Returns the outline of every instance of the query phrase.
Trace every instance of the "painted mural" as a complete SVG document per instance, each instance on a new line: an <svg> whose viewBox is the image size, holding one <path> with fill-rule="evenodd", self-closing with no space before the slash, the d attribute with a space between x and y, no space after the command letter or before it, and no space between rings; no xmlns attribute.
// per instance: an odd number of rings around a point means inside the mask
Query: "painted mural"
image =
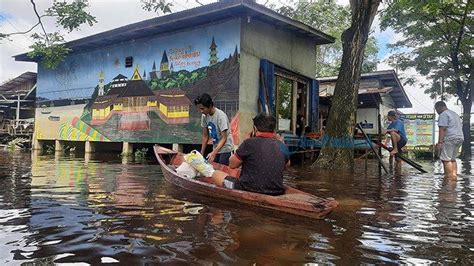
<svg viewBox="0 0 474 266"><path fill-rule="evenodd" d="M40 140L45 139L166 143L201 143L200 113L192 102L199 95L205 92L212 96L216 106L226 112L230 119L237 115L239 96L239 60L240 28L238 20L231 20L223 23L207 26L162 37L158 37L109 46L96 50L71 55L55 70L39 69L35 137Z"/></svg>

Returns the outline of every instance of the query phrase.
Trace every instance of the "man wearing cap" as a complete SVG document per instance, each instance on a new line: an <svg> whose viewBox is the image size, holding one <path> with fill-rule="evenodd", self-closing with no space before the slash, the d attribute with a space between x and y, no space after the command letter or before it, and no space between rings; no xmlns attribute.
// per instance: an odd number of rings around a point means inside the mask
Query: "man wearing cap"
<svg viewBox="0 0 474 266"><path fill-rule="evenodd" d="M443 101L435 102L435 109L439 116L438 120L439 134L437 147L440 151L440 158L443 163L445 177L455 179L457 175L457 165L456 160L460 148L464 139L464 135L462 129L462 122L460 117L453 111L448 109L446 105Z"/></svg>
<svg viewBox="0 0 474 266"><path fill-rule="evenodd" d="M389 134L391 138L393 148L390 153L391 155L395 155L402 152L402 148L407 144L407 139L405 130L403 122L397 118L397 113L393 110L388 112L387 118L390 123L385 134ZM400 158L396 157L395 164L395 169L400 172L401 169L401 162Z"/></svg>

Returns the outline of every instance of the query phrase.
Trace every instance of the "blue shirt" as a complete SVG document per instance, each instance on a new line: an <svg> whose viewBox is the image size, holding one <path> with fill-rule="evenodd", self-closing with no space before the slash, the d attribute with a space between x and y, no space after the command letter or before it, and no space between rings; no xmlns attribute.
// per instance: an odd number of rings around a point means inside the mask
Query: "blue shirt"
<svg viewBox="0 0 474 266"><path fill-rule="evenodd" d="M396 129L399 134L403 139L407 140L406 134L403 122L401 120L397 119L397 120L391 122L387 129Z"/></svg>

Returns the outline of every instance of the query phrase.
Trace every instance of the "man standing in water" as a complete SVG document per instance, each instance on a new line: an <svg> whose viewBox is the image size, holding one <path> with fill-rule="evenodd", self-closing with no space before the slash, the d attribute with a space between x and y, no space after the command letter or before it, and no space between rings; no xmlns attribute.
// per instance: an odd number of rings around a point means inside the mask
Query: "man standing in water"
<svg viewBox="0 0 474 266"><path fill-rule="evenodd" d="M395 156L395 168L396 172L400 173L401 169L401 159L396 156L397 154L402 152L402 148L407 144L407 139L403 122L397 118L396 112L392 110L388 112L387 117L388 121L390 121L390 124L387 129L386 133L390 135L393 148L390 153L390 155Z"/></svg>
<svg viewBox="0 0 474 266"><path fill-rule="evenodd" d="M197 97L194 101L195 104L202 114L201 118L202 136L201 154L205 155L206 148L210 137L213 143L213 151L207 156L208 162L215 162L226 165L229 165L229 160L233 146L231 131L227 115L221 110L214 106L211 96L204 92L202 95Z"/></svg>
<svg viewBox="0 0 474 266"><path fill-rule="evenodd" d="M445 177L455 179L457 175L457 166L456 159L458 155L458 152L463 142L464 138L461 118L453 111L448 109L446 105L442 100L435 103L435 111L439 114L438 123L439 131L438 142L436 146L440 153L440 158L443 163Z"/></svg>

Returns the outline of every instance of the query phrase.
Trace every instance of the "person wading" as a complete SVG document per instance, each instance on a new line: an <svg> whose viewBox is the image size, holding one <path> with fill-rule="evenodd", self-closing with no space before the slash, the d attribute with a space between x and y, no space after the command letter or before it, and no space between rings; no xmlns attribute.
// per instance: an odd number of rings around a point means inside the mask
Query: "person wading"
<svg viewBox="0 0 474 266"><path fill-rule="evenodd" d="M440 159L443 163L445 177L455 179L457 176L457 165L456 160L460 148L464 140L464 135L463 135L461 118L453 111L448 109L446 105L443 101L435 102L435 109L439 116L438 121L439 133L438 140L436 147L440 155Z"/></svg>

